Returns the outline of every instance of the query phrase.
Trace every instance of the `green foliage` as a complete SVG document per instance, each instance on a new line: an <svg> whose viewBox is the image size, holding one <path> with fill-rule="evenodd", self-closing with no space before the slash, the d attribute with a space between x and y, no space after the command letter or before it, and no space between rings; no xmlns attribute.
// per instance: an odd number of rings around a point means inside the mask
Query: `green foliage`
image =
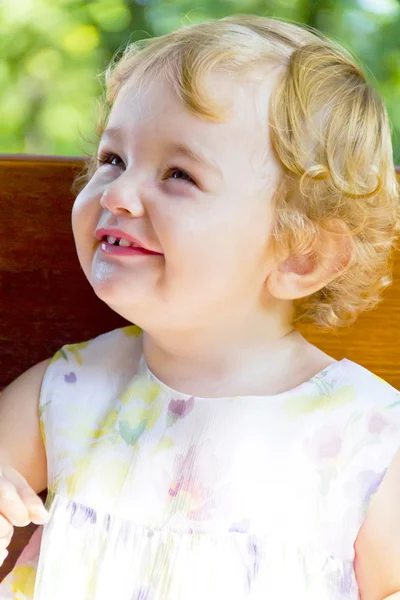
<svg viewBox="0 0 400 600"><path fill-rule="evenodd" d="M400 6L397 0L204 0L194 3L190 0L3 0L0 5L0 101L1 123L0 152L73 155L81 155L89 146L83 141L92 137L96 119L96 99L101 93L101 75L112 56L128 42L144 37L163 34L183 25L237 13L249 13L275 16L306 23L317 28L343 43L357 55L386 101L393 128L396 162L400 164L400 111L397 105L400 94Z"/></svg>

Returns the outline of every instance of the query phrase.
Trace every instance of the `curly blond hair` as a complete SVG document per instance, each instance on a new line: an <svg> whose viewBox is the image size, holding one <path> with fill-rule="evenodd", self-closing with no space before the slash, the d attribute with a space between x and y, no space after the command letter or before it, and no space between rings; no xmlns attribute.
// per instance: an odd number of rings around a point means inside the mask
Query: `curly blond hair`
<svg viewBox="0 0 400 600"><path fill-rule="evenodd" d="M210 72L216 70L229 75L237 75L263 65L275 64L281 68L281 76L272 94L270 106L270 130L273 147L283 167L283 180L273 199L275 210L273 238L276 251L283 254L302 255L313 253L322 229L331 229L333 223L339 224L337 230L351 236L352 256L346 270L321 290L295 302L296 321L311 321L323 327L342 325L353 321L359 313L376 305L383 289L391 283L391 260L400 225L399 191L393 163L390 129L386 108L350 53L319 33L303 27L275 19L243 15L184 27L170 34L129 44L119 58L115 57L105 72L106 93L100 104L101 110L97 134L102 135L110 111L121 88L135 75L135 81L161 74L171 83L177 95L190 110L205 119L218 122L224 119L221 110L205 92L205 79ZM96 168L95 156L79 183L87 183Z"/></svg>

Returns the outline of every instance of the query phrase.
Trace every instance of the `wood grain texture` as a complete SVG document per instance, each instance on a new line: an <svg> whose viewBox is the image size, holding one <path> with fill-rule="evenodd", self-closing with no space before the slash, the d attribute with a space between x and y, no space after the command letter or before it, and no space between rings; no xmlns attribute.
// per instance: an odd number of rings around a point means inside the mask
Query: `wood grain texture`
<svg viewBox="0 0 400 600"><path fill-rule="evenodd" d="M0 355L1 359L0 390L28 367L53 354L61 345L89 338L126 322L96 297L81 270L75 251L70 219L73 197L71 186L74 178L82 168L82 159L68 159L25 157L0 157L0 236L1 241L0 260Z"/></svg>
<svg viewBox="0 0 400 600"><path fill-rule="evenodd" d="M127 323L96 297L81 270L76 255L70 221L71 207L74 199L71 187L74 178L83 167L83 158L68 158L2 155L0 162L0 389L32 365L50 356L64 344L86 340ZM395 282L378 308L360 317L356 324L345 330L326 333L311 326L300 327L307 338L337 359L346 357L359 363L384 378L396 387L400 389L400 255L396 255ZM33 527L18 530L7 561L0 571L0 579L9 570L32 531Z"/></svg>

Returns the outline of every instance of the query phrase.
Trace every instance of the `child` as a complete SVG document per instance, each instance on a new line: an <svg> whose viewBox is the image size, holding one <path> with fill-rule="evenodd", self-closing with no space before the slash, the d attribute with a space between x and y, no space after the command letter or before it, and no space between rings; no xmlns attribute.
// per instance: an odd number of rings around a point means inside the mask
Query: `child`
<svg viewBox="0 0 400 600"><path fill-rule="evenodd" d="M298 26L266 18L239 16L196 25L127 48L122 58L106 71L107 111L96 161L92 164L73 208L73 229L80 263L97 296L134 325L61 349L53 358L30 369L3 392L0 417L0 505L3 548L7 547L14 526L49 522L37 530L12 572L0 586L0 599L71 600L357 600L382 600L400 591L400 520L398 515L400 463L400 393L349 359L336 361L305 341L294 324L307 319L326 327L344 324L375 304L388 281L388 265L399 224L399 205L388 122L384 106L350 56L330 41ZM35 494L48 486L47 514Z"/></svg>

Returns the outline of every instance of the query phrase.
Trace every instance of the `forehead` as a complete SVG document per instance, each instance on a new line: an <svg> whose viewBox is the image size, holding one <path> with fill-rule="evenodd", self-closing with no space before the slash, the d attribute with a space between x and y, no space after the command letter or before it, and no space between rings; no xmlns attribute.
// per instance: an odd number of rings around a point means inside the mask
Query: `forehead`
<svg viewBox="0 0 400 600"><path fill-rule="evenodd" d="M207 77L205 95L210 96L225 108L227 117L224 121L212 122L192 112L177 95L170 83L160 76L154 78L140 86L133 78L120 90L110 114L107 129L117 129L124 142L138 144L161 140L165 138L211 151L223 161L224 157L231 159L233 154L242 156L257 151L269 150L268 117L268 107L270 95L275 84L274 76L254 77L244 80L235 80L213 73Z"/></svg>

